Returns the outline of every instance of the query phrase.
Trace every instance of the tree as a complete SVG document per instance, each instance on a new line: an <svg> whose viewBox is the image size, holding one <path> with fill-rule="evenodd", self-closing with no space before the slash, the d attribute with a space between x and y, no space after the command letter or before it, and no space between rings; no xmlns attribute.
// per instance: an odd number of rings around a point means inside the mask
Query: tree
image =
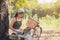
<svg viewBox="0 0 60 40"><path fill-rule="evenodd" d="M6 3L7 0L0 0L0 25L2 24L5 28L4 32L5 30L5 33L8 33L9 26L9 22L8 13L8 7ZM0 28L2 28L2 27L1 25ZM4 22L1 22L2 21ZM4 24L5 24L5 25L4 26ZM3 32L3 31L2 30L2 32Z"/></svg>

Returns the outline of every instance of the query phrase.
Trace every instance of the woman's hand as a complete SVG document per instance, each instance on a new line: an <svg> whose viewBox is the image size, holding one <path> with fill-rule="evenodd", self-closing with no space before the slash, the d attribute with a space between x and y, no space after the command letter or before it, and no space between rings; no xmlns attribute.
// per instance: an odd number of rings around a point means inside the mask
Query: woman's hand
<svg viewBox="0 0 60 40"><path fill-rule="evenodd" d="M24 30L22 29L16 31L19 33L23 33Z"/></svg>
<svg viewBox="0 0 60 40"><path fill-rule="evenodd" d="M24 30L25 29L20 29L20 32L23 32Z"/></svg>

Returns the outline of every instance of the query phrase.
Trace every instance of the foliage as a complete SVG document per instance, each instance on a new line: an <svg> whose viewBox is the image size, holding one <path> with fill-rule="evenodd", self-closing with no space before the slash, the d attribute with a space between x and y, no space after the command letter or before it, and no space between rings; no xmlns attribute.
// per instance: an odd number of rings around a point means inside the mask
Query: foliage
<svg viewBox="0 0 60 40"><path fill-rule="evenodd" d="M40 26L44 28L60 28L60 20L59 22L60 18L56 19L53 15L52 17L48 15L49 16L43 17L40 19L39 18L40 22Z"/></svg>

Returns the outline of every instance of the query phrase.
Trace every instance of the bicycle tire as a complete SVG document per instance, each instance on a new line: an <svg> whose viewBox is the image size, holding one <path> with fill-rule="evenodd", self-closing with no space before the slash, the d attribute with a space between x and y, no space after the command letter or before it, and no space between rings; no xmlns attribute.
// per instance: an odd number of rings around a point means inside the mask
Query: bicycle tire
<svg viewBox="0 0 60 40"><path fill-rule="evenodd" d="M32 38L38 38L38 40L39 40L40 37L41 37L41 33L42 33L42 28L39 26L37 28L35 28L32 36ZM39 28L39 30L36 29ZM36 32L36 31L38 31ZM37 34L36 34L37 33ZM38 34L39 33L39 34Z"/></svg>

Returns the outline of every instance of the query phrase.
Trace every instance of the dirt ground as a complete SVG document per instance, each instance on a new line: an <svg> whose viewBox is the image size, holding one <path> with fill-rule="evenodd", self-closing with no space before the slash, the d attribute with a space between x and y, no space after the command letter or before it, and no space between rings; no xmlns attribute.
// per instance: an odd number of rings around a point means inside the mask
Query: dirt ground
<svg viewBox="0 0 60 40"><path fill-rule="evenodd" d="M54 29L52 30L43 30L41 35L40 40L60 40L60 30ZM37 38L32 39L35 40L37 40Z"/></svg>

